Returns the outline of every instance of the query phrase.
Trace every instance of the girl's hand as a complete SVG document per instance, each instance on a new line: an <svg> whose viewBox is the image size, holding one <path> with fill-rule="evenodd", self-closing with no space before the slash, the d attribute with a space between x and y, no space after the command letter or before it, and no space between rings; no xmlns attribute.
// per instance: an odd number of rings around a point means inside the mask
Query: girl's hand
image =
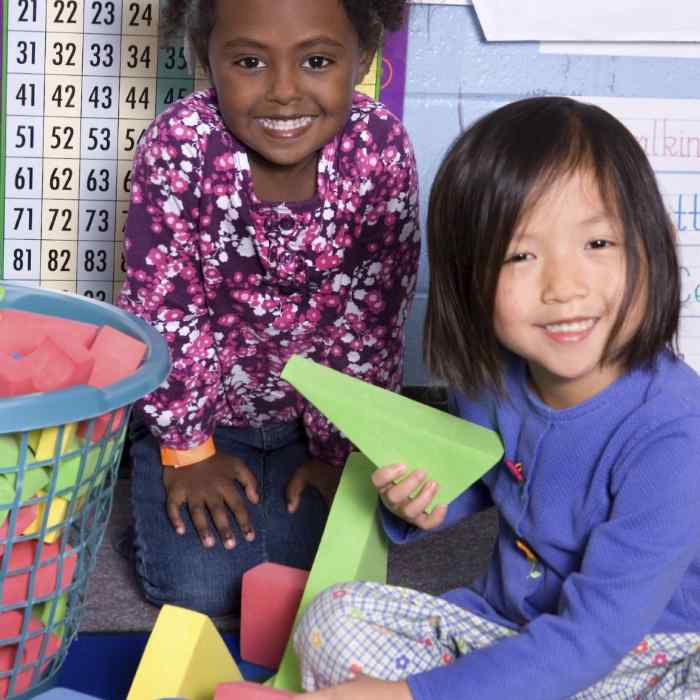
<svg viewBox="0 0 700 700"><path fill-rule="evenodd" d="M403 476L406 471L406 466L402 464L380 467L372 474L372 481L379 492L380 497L385 506L395 515L413 525L425 530L430 530L439 526L444 520L448 507L444 504L437 505L429 515L426 510L440 488L436 481L426 480L427 473L423 470L414 470L398 483L394 483L396 479ZM414 497L410 495L419 490Z"/></svg>
<svg viewBox="0 0 700 700"><path fill-rule="evenodd" d="M331 688L304 694L296 694L291 697L300 700L308 698L314 700L414 700L406 682L393 682L377 680L362 676L358 676L355 680Z"/></svg>
<svg viewBox="0 0 700 700"><path fill-rule="evenodd" d="M312 458L301 465L296 471L289 482L287 488L288 511L293 514L298 509L302 494L307 486L313 486L319 491L327 506L330 507L342 473L342 467L335 467L316 458Z"/></svg>
<svg viewBox="0 0 700 700"><path fill-rule="evenodd" d="M208 512L226 549L232 549L237 543L231 528L229 514L232 512L246 540L253 541L255 535L245 503L234 483L238 481L244 489L246 496L251 503L258 503L257 483L254 475L241 459L225 453L218 453L202 461L184 468L163 467L163 480L167 496L166 506L169 519L178 535L185 534L185 525L180 512L181 505L187 504L192 521L204 547L213 547L216 541L209 528Z"/></svg>

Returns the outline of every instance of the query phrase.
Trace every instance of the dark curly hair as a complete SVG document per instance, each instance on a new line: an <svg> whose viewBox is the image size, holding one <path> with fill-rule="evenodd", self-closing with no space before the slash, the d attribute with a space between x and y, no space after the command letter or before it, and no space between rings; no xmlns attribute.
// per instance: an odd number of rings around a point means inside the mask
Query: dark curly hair
<svg viewBox="0 0 700 700"><path fill-rule="evenodd" d="M170 0L163 12L161 23L161 32L165 43L172 43L175 38L184 36L202 66L208 69L208 45L215 19L215 0ZM356 31L363 49L376 50L382 45L384 29L397 30L401 25L407 0L340 0Z"/></svg>

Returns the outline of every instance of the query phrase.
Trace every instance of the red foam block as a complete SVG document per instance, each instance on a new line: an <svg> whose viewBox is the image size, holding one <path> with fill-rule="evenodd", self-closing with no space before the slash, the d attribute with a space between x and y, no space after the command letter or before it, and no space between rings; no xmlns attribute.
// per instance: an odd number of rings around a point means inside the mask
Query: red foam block
<svg viewBox="0 0 700 700"><path fill-rule="evenodd" d="M0 397L13 397L33 393L34 389L33 379L34 373L34 368L32 363L19 360L6 353L0 353Z"/></svg>
<svg viewBox="0 0 700 700"><path fill-rule="evenodd" d="M109 326L101 326L90 348L95 361L94 367L88 381L91 386L102 388L125 378L135 371L140 365L147 352L147 346L138 340Z"/></svg>
<svg viewBox="0 0 700 700"><path fill-rule="evenodd" d="M36 518L38 511L38 505L35 504L21 507L18 511L13 532L9 539L12 539L20 534L32 524ZM0 528L0 557L4 552L8 536L9 525L11 514L10 513Z"/></svg>
<svg viewBox="0 0 700 700"><path fill-rule="evenodd" d="M246 682L233 682L218 685L215 691L214 700L270 700L288 697L292 697L292 693L282 690L270 688L256 683Z"/></svg>
<svg viewBox="0 0 700 700"><path fill-rule="evenodd" d="M270 562L266 562L250 569L243 575L242 588L240 635L241 643L241 658L247 661L270 668L278 667L291 632L293 624L308 576L307 571Z"/></svg>
<svg viewBox="0 0 700 700"><path fill-rule="evenodd" d="M90 349L95 362L93 369L88 380L88 385L100 388L105 387L124 379L134 372L139 367L147 352L147 346L138 340L109 326L103 326L99 330ZM110 421L111 414L105 414L94 419L95 423L93 428L92 441L99 441L104 436ZM125 412L119 408L112 423L112 431L116 431L121 426ZM81 437L85 437L86 431L86 422L80 425L78 433Z"/></svg>
<svg viewBox="0 0 700 700"><path fill-rule="evenodd" d="M60 648L60 639L54 634L45 632L42 623L35 619L30 619L28 626L29 637L24 644L23 649L21 664L33 664L38 661L44 637L48 634L48 638L43 657L37 676L44 670L50 658ZM9 672L15 667L18 644L10 644L0 647L0 672ZM31 666L16 673L13 691L13 696L28 689L32 683L36 666ZM12 623L0 624L0 628L12 629L13 633L3 638L17 637L21 629L23 614L19 612L14 611L2 614L0 618L12 618ZM0 677L0 698L6 697L9 689L10 676Z"/></svg>
<svg viewBox="0 0 700 700"><path fill-rule="evenodd" d="M90 347L97 333L98 327L92 324L31 312L12 309L1 309L0 314L0 352L9 353L15 352L24 355L34 350L41 342L44 337L50 337L54 340L59 337L70 338L79 342L84 347Z"/></svg>
<svg viewBox="0 0 700 700"><path fill-rule="evenodd" d="M67 338L58 338L54 339L46 337L35 350L18 362L29 362L33 364L34 372L33 378L34 390L38 392L46 392L87 383L94 365L94 359L78 341Z"/></svg>
<svg viewBox="0 0 700 700"><path fill-rule="evenodd" d="M63 558L61 582L57 587L58 567L60 562L58 558L61 542L58 540L51 544L44 543L41 553L41 559L39 565L34 574L34 584L31 593L33 598L48 596L56 592L58 587L61 591L66 589L72 581L76 565L77 556L70 546L66 546L66 554ZM2 603L6 605L13 605L27 601L29 596L30 571L13 572L35 566L36 553L39 543L35 540L27 540L13 545L11 551L7 577L2 582Z"/></svg>

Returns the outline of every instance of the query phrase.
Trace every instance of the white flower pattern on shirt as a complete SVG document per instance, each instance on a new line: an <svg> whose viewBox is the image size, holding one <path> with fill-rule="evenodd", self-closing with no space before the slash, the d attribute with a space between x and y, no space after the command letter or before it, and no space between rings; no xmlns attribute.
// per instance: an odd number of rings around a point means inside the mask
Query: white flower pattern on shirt
<svg viewBox="0 0 700 700"><path fill-rule="evenodd" d="M343 132L323 148L318 161L316 196L304 202L260 202L255 195L246 151L224 125L213 90L191 94L155 119L140 143L134 160L131 203L123 241L127 276L118 304L152 324L168 340L174 367L166 382L138 405L161 445L184 450L206 441L217 425L254 426L303 418L313 456L341 465L351 447L344 438L279 375L287 359L296 353L394 391L400 388L404 326L415 288L420 246L416 169L411 144L401 123L383 107L356 92L351 113Z"/></svg>

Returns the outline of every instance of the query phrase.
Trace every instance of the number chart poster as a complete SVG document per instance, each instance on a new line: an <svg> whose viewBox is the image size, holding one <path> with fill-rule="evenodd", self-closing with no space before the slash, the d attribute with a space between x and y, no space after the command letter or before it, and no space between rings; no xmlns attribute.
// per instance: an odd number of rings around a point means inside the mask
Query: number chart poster
<svg viewBox="0 0 700 700"><path fill-rule="evenodd" d="M181 97L210 85L204 72L188 68L184 49L159 46L160 0L0 0L0 95L3 103L0 115L0 279L73 292L112 302L125 276L121 249L130 193L131 163L138 140L155 116ZM383 101L400 117L403 105L407 31L390 34L360 90Z"/></svg>

